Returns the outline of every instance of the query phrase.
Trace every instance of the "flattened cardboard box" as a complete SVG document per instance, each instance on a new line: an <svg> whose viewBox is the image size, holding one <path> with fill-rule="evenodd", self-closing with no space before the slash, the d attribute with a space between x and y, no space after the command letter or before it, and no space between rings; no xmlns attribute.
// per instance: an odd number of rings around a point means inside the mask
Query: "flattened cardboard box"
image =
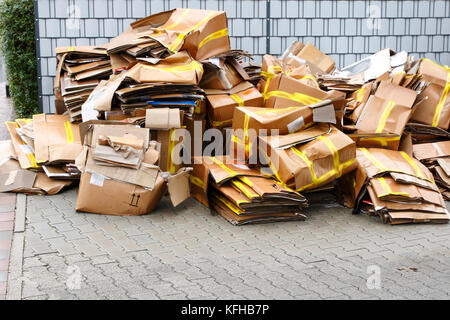
<svg viewBox="0 0 450 320"><path fill-rule="evenodd" d="M40 164L62 163L67 162L74 162L81 151L81 142L78 125L71 123L68 115L47 115L33 115L34 138L36 162Z"/></svg>

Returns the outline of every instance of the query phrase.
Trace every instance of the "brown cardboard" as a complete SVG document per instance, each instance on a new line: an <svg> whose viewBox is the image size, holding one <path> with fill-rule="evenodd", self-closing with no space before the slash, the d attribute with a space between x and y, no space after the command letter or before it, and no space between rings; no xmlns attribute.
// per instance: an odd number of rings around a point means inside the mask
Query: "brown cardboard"
<svg viewBox="0 0 450 320"><path fill-rule="evenodd" d="M190 173L192 170L192 168L182 168L174 175L169 177L167 185L168 187L168 191L170 195L171 201L174 207L176 207L190 197Z"/></svg>
<svg viewBox="0 0 450 320"><path fill-rule="evenodd" d="M420 62L418 73L422 75L425 81L430 81L431 83L429 87L421 94L421 98L429 97L415 109L412 116L413 121L441 128L448 131L450 123L450 100L448 95L450 88L450 71L447 67L441 66L434 62L428 59L422 59Z"/></svg>
<svg viewBox="0 0 450 320"><path fill-rule="evenodd" d="M192 57L199 61L224 53L230 50L230 41L228 35L226 12L222 11L217 11L193 9L187 9L177 8L176 10L161 13L137 21L131 24L132 28L136 29L146 27L150 27L147 33L149 37L156 40L171 51L176 52L184 49L188 50Z"/></svg>
<svg viewBox="0 0 450 320"><path fill-rule="evenodd" d="M70 118L66 115L42 115L33 115L34 139L34 143L36 159L36 163L43 164L73 162L80 152L81 150L81 142L79 132L78 125L70 123Z"/></svg>
<svg viewBox="0 0 450 320"><path fill-rule="evenodd" d="M39 170L40 166L36 162L35 156L32 149L26 144L22 140L16 130L18 126L16 122L5 122L7 128L10 135L12 144L16 155L17 155L18 160L22 169Z"/></svg>
<svg viewBox="0 0 450 320"><path fill-rule="evenodd" d="M161 108L156 108L152 109L146 109L146 117L145 124L146 128L157 130L168 130L176 128L181 128L183 121L183 111L179 109Z"/></svg>
<svg viewBox="0 0 450 320"><path fill-rule="evenodd" d="M284 61L289 64L295 66L299 66L303 64L308 64L311 69L314 73L331 73L335 67L335 63L333 59L320 51L315 46L308 42L305 46L303 46L297 54L288 54Z"/></svg>
<svg viewBox="0 0 450 320"><path fill-rule="evenodd" d="M183 143L184 139L184 130L179 128L175 128L168 130L156 130L156 139L161 145L160 161L160 165L161 171L170 173L175 174L183 165L180 156L179 152L180 150L178 146ZM179 136L177 141L177 135Z"/></svg>
<svg viewBox="0 0 450 320"><path fill-rule="evenodd" d="M400 136L403 132L407 123L411 117L412 107L417 97L417 92L413 90L409 89L384 81L380 85L374 95L370 96L363 108L356 124L357 133L361 134L368 133L386 133L395 134Z"/></svg>
<svg viewBox="0 0 450 320"><path fill-rule="evenodd" d="M230 90L236 86L240 83L244 81L244 79L241 75L236 69L235 64L229 62L228 59L223 58L219 58L219 64L209 63L203 62L205 72L204 73L200 86L205 89Z"/></svg>
<svg viewBox="0 0 450 320"><path fill-rule="evenodd" d="M334 91L326 92L316 88L307 85L299 80L283 75L275 75L271 81L268 87L266 96L265 107L270 108L283 108L297 106L304 106L316 104L324 100L341 97L345 94Z"/></svg>
<svg viewBox="0 0 450 320"><path fill-rule="evenodd" d="M450 141L444 141L440 142L432 143L417 144L413 145L413 149L414 157L420 161L425 160L450 156Z"/></svg>
<svg viewBox="0 0 450 320"><path fill-rule="evenodd" d="M355 152L356 146L354 142L344 134L332 126L332 131L309 142L285 149L281 149L271 145L271 141L274 137L269 139L260 137L264 147L267 151L267 157L270 162L269 166L272 171L278 178L289 186L294 188L298 191L310 190L327 184L354 170L356 166ZM316 132L311 132L311 134L316 134Z"/></svg>

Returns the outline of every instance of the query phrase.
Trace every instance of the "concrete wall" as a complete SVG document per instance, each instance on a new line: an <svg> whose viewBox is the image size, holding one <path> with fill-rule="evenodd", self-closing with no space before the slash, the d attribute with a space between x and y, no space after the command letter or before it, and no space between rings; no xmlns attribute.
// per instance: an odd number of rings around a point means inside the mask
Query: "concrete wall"
<svg viewBox="0 0 450 320"><path fill-rule="evenodd" d="M338 66L344 66L388 46L395 50L405 49L418 58L425 56L444 64L450 64L450 1L437 0L423 1L419 0L409 1L403 0L381 1L362 0L358 1L336 0L298 1L275 0L265 1L239 0L163 0L37 0L38 53L41 79L41 92L43 109L46 113L53 111L53 100L52 91L55 69L54 48L58 46L79 45L101 45L127 28L130 22L154 13L178 7L225 10L229 19L229 30L233 47L248 50L260 59L263 54L268 53L278 55L294 40L312 43L335 59Z"/></svg>

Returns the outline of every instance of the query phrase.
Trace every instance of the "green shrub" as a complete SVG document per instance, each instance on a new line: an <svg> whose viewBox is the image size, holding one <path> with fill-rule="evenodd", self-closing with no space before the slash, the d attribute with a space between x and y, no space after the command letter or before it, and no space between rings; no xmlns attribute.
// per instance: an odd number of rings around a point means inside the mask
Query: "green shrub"
<svg viewBox="0 0 450 320"><path fill-rule="evenodd" d="M7 79L9 83L11 96L13 100L16 113L18 117L27 117L38 112L39 107L37 75L37 68L35 34L34 11L34 0L3 0L0 4L0 48L2 52L6 66Z"/></svg>

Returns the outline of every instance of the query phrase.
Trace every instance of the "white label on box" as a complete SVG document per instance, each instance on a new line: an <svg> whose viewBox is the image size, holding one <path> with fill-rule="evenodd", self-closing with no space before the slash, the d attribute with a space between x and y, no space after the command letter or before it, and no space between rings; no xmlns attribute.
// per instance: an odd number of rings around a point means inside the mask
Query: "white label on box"
<svg viewBox="0 0 450 320"><path fill-rule="evenodd" d="M91 184L99 187L103 187L104 181L104 176L94 173L91 173L90 185Z"/></svg>
<svg viewBox="0 0 450 320"><path fill-rule="evenodd" d="M289 133L291 133L295 132L304 126L304 120L303 116L301 116L287 125L287 126Z"/></svg>

